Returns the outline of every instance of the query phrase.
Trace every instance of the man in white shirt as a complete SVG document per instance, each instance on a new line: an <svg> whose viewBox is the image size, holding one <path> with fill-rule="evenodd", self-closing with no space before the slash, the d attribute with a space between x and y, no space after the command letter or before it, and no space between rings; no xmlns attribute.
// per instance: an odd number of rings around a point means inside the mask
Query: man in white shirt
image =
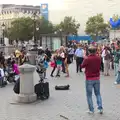
<svg viewBox="0 0 120 120"><path fill-rule="evenodd" d="M81 67L80 67L83 61L84 55L84 51L81 46L82 45L79 45L75 52L76 60L76 71L78 74L79 69L81 73L82 71Z"/></svg>

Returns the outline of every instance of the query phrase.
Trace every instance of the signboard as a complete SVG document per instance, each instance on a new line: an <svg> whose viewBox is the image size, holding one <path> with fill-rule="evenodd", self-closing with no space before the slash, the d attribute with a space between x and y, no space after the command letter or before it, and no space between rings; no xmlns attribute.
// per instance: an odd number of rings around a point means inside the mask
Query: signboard
<svg viewBox="0 0 120 120"><path fill-rule="evenodd" d="M49 15L48 10L48 4L41 4L40 8L40 12L43 17L47 20L48 20L48 13Z"/></svg>

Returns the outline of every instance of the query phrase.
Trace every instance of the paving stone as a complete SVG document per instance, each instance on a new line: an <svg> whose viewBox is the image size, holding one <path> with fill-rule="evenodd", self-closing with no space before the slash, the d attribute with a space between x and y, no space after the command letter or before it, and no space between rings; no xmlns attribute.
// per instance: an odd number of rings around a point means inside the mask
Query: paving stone
<svg viewBox="0 0 120 120"><path fill-rule="evenodd" d="M50 93L51 97L48 100L44 101L40 101L30 104L20 104L14 105L16 104L10 104L13 99L14 94L13 91L13 86L14 85L10 84L4 88L0 88L0 120L64 120L66 119L60 117L60 115L66 116L70 120L120 120L120 87L113 85L115 78L113 74L113 71L111 71L111 76L109 77L105 77L101 74L101 93L103 101L104 113L103 115L99 115L97 112L96 100L94 94L93 97L95 109L96 110L94 115L89 115L86 113L87 109L87 105L85 87L85 80L84 73L76 73L75 64L71 64L69 67L70 71L70 78L64 78L65 74L61 74L61 78L53 78L49 77L50 75L51 68L48 69L47 74L48 80L46 80L50 82ZM70 84L70 90L66 91L55 91L55 85L68 85L66 84ZM39 77L36 72L34 76L35 78L35 83L37 83L39 79Z"/></svg>

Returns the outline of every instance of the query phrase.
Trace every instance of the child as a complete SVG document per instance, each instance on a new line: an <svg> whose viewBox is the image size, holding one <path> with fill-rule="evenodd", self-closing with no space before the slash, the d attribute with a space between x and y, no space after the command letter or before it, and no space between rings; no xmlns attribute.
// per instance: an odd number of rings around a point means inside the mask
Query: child
<svg viewBox="0 0 120 120"><path fill-rule="evenodd" d="M15 75L19 75L20 73L18 66L15 62L15 60L13 60L12 63L12 68Z"/></svg>
<svg viewBox="0 0 120 120"><path fill-rule="evenodd" d="M58 54L56 58L57 70L57 72L56 77L60 77L60 72L62 65L62 57Z"/></svg>

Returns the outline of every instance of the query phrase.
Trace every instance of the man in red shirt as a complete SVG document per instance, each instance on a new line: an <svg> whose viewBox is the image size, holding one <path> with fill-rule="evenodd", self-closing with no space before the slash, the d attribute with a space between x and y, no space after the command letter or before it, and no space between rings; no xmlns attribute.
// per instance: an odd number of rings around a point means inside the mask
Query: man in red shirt
<svg viewBox="0 0 120 120"><path fill-rule="evenodd" d="M94 110L92 96L92 91L94 88L94 92L96 96L98 108L98 111L101 115L103 112L102 101L100 93L100 71L101 61L100 57L96 55L96 48L93 46L89 48L89 53L88 57L85 58L81 66L83 68L85 68L86 84L86 90L87 100L89 108L89 112L88 110L89 113L94 113Z"/></svg>

